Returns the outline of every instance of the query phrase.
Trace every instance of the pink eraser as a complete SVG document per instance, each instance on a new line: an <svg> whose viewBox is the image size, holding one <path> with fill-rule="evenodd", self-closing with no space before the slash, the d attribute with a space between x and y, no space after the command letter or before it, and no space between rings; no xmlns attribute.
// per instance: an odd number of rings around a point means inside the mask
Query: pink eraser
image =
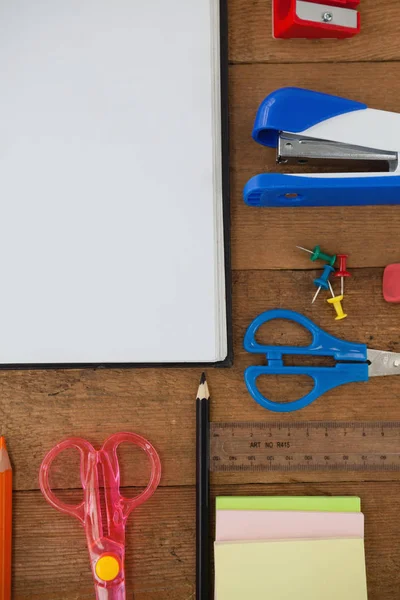
<svg viewBox="0 0 400 600"><path fill-rule="evenodd" d="M391 264L386 267L384 271L383 280L383 294L384 298L387 302L394 303L400 303L400 264Z"/></svg>

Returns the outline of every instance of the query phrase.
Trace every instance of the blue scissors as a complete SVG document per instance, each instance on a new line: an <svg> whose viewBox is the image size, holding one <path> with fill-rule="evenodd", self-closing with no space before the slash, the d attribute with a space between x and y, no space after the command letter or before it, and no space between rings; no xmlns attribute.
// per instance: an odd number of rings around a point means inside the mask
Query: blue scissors
<svg viewBox="0 0 400 600"><path fill-rule="evenodd" d="M245 335L244 342L244 349L250 353L265 354L269 364L265 366L250 366L245 371L244 377L248 390L255 400L263 407L275 412L292 412L303 408L309 405L326 392L336 387L353 382L367 381L369 377L400 374L400 354L390 352L368 349L365 344L352 343L335 337L327 333L306 317L296 312L283 309L273 309L258 316L250 325ZM310 393L295 401L284 403L272 401L262 395L257 386L257 378L262 375L305 375L311 377L314 382L314 387ZM295 346L265 345L259 344L255 338L256 333L260 326L276 319L283 319L296 322L312 333L312 343L305 347ZM329 356L339 361L334 367L292 366L285 366L283 362L283 355Z"/></svg>

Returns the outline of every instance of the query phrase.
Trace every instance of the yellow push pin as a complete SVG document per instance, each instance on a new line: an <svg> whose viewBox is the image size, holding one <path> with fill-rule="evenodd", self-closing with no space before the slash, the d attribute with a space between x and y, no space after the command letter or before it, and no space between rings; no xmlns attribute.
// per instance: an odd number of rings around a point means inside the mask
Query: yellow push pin
<svg viewBox="0 0 400 600"><path fill-rule="evenodd" d="M333 297L327 300L329 304L333 305L337 314L337 315L334 320L341 320L347 317L347 315L343 310L342 304L341 304L344 298L344 296L343 295L335 296L331 285L329 285L332 296Z"/></svg>

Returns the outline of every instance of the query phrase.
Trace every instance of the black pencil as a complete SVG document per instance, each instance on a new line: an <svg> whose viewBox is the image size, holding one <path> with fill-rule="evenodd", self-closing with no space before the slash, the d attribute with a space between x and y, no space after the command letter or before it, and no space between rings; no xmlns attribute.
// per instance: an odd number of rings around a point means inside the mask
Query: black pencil
<svg viewBox="0 0 400 600"><path fill-rule="evenodd" d="M196 600L209 600L210 596L210 569L209 536L209 397L210 397L205 374L203 373L201 378L196 401Z"/></svg>

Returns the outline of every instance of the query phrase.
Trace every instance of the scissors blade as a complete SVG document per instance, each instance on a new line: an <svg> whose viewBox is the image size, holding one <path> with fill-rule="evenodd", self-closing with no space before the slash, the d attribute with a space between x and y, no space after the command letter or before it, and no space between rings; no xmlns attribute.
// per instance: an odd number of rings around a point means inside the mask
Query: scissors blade
<svg viewBox="0 0 400 600"><path fill-rule="evenodd" d="M400 374L400 353L367 349L367 359L370 363L368 373L370 377L377 376L387 376Z"/></svg>

